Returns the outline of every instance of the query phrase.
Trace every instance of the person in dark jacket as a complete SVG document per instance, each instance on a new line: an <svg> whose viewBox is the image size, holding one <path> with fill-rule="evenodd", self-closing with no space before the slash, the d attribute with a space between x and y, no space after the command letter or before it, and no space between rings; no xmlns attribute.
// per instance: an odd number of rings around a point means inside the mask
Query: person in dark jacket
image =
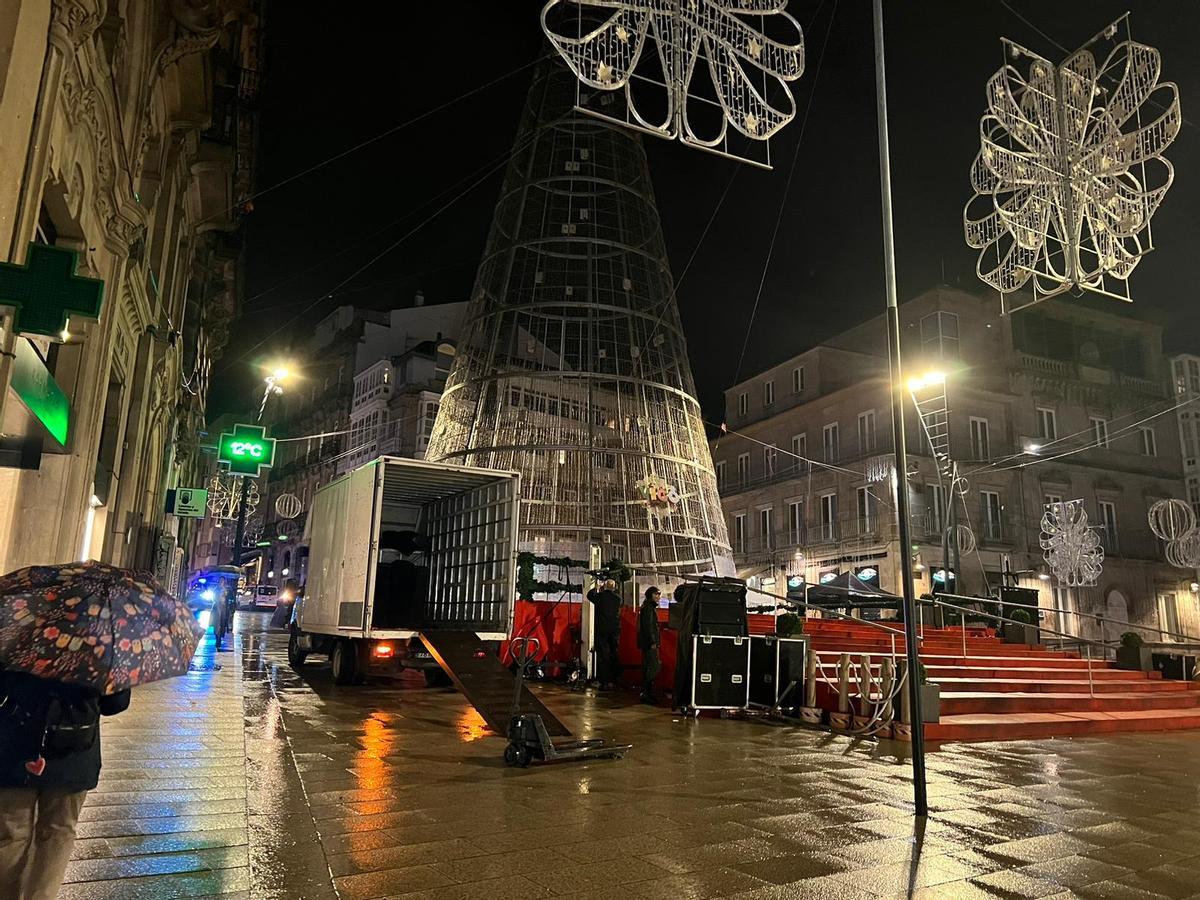
<svg viewBox="0 0 1200 900"><path fill-rule="evenodd" d="M0 894L24 900L52 900L57 896L73 849L76 825L88 791L97 786L101 765L99 717L120 713L129 706L129 690L103 697L84 688L65 685L24 674L0 671Z"/></svg>
<svg viewBox="0 0 1200 900"><path fill-rule="evenodd" d="M621 598L616 592L616 582L610 578L588 593L587 598L594 606L594 644L596 652L597 677L602 690L615 688L620 679L619 647Z"/></svg>
<svg viewBox="0 0 1200 900"><path fill-rule="evenodd" d="M660 652L661 638L658 611L661 592L655 585L646 589L643 602L639 612L638 635L638 644L642 657L643 691L641 697L643 703L654 704L658 702L654 689L654 680L661 669Z"/></svg>

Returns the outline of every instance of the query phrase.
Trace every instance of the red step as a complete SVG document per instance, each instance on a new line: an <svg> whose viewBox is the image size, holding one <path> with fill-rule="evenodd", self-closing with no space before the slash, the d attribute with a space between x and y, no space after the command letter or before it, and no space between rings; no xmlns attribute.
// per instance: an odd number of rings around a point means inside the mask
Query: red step
<svg viewBox="0 0 1200 900"><path fill-rule="evenodd" d="M1164 681L1161 673L1118 670L1107 659L1083 659L1078 652L1004 643L988 629L967 628L965 653L961 628L925 629L919 652L929 680L941 686L941 722L924 726L930 741L986 741L1200 728L1200 682ZM852 683L856 686L860 657L871 656L873 670L886 656L904 654L904 636L897 625L895 635L870 626L832 620L806 620L806 631L827 675L833 671L843 653L850 654ZM836 690L823 685L818 695L822 705L836 704Z"/></svg>
<svg viewBox="0 0 1200 900"><path fill-rule="evenodd" d="M994 713L1114 711L1128 711L1170 709L1188 709L1200 707L1200 692L1128 693L1103 693L1093 697L1085 692L1056 693L1044 692L1025 694L1006 692L954 692L941 694L941 713L946 716L963 714Z"/></svg>

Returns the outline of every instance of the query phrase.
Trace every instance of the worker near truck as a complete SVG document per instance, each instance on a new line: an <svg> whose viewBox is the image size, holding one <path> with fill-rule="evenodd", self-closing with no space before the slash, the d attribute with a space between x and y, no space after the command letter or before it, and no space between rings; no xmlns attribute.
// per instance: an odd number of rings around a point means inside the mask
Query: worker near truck
<svg viewBox="0 0 1200 900"><path fill-rule="evenodd" d="M654 680L661 669L661 664L659 651L661 640L658 611L661 592L655 585L646 589L643 601L639 612L638 635L638 644L642 659L642 671L643 687L641 702L653 705L658 702L654 689Z"/></svg>
<svg viewBox="0 0 1200 900"><path fill-rule="evenodd" d="M616 593L617 583L611 578L606 580L587 594L587 598L594 606L594 643L596 655L597 676L601 690L615 689L620 679L619 645L621 596Z"/></svg>

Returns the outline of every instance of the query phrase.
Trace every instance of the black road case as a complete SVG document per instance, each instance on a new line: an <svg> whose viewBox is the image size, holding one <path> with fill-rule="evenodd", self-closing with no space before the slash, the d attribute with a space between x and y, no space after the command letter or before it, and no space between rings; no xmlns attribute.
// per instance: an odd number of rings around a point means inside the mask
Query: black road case
<svg viewBox="0 0 1200 900"><path fill-rule="evenodd" d="M805 662L807 642L803 637L794 638L771 635L751 636L750 659L750 678L749 701L751 705L773 709L780 706L788 708L803 706L804 692Z"/></svg>
<svg viewBox="0 0 1200 900"><path fill-rule="evenodd" d="M694 710L709 709L745 709L749 701L750 639L744 636L695 635L692 642L693 660L690 706Z"/></svg>

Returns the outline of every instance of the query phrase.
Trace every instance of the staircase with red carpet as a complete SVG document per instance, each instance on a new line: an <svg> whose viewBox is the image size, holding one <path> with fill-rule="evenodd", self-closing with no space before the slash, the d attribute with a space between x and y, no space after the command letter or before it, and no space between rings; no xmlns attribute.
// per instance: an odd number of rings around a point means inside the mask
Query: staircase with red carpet
<svg viewBox="0 0 1200 900"><path fill-rule="evenodd" d="M1111 661L1081 659L1079 653L1005 643L989 629L967 627L965 643L962 628L925 628L920 653L929 681L941 686L941 720L924 728L928 741L980 741L1200 728L1200 682L1164 680L1160 674L1118 670ZM841 653L849 653L856 667L862 654L871 655L873 663L894 649L891 635L869 625L835 619L805 619L805 630L827 674L834 673ZM901 626L881 622L896 629L895 652L902 657L906 649ZM836 702L836 695L828 689L819 690L818 703L828 709Z"/></svg>

